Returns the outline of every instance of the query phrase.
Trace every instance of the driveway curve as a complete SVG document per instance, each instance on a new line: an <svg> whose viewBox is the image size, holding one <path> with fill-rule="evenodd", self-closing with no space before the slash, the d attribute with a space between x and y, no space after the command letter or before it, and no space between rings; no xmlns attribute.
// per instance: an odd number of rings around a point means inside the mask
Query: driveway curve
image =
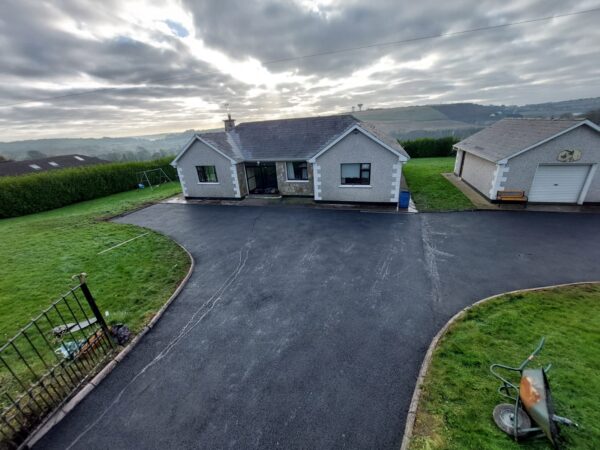
<svg viewBox="0 0 600 450"><path fill-rule="evenodd" d="M570 282L600 280L600 215L515 212L487 212L403 215L295 208L157 204L117 220L158 230L187 247L197 264L187 285L162 318L135 349L83 402L36 445L45 449L196 448L399 448L409 404L419 367L432 337L454 313L478 299L510 290Z"/></svg>

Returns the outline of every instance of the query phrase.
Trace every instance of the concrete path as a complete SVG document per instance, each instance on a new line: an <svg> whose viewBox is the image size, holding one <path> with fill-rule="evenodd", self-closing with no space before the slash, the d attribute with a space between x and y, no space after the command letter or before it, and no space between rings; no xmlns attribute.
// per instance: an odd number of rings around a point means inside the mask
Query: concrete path
<svg viewBox="0 0 600 450"><path fill-rule="evenodd" d="M185 245L198 263L190 282L154 329L107 379L36 446L41 449L288 448L399 448L408 407L422 358L432 337L448 318L466 305L486 296L510 290L559 283L600 280L600 215L502 212L403 215L287 208L268 208L159 204L118 220L159 230Z"/></svg>

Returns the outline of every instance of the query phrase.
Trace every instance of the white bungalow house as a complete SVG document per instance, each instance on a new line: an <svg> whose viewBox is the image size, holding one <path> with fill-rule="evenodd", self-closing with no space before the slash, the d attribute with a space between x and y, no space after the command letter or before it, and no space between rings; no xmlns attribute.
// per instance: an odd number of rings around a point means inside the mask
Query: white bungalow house
<svg viewBox="0 0 600 450"><path fill-rule="evenodd" d="M225 131L196 134L184 147L172 163L177 169L185 198L225 198L240 199L250 195L308 196L317 201L398 203L403 165L410 157L394 139L389 138L371 125L363 122L350 115L327 116L242 123L236 126L230 115L225 121Z"/></svg>

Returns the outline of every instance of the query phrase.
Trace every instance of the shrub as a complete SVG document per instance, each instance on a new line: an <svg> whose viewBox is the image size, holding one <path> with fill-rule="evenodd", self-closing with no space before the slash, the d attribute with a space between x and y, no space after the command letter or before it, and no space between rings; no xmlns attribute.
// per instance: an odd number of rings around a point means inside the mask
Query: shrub
<svg viewBox="0 0 600 450"><path fill-rule="evenodd" d="M49 171L40 173L0 178L0 218L14 217L44 211L137 188L136 173L145 170L162 168L173 181L177 176L175 169L169 165L172 157L155 160L139 162L111 163L83 167Z"/></svg>
<svg viewBox="0 0 600 450"><path fill-rule="evenodd" d="M440 138L421 138L413 140L399 142L408 153L411 158L440 157L452 156L454 154L453 145L460 141L456 137L450 136Z"/></svg>

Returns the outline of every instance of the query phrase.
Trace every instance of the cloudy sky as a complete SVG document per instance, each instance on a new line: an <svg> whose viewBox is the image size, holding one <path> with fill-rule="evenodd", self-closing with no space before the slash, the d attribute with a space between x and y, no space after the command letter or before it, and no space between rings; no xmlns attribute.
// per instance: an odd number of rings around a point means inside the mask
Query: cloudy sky
<svg viewBox="0 0 600 450"><path fill-rule="evenodd" d="M157 0L137 1L115 0L3 0L0 21L0 141L32 138L122 136L219 127L227 104L238 121L342 112L361 102L368 108L465 101L488 103L519 104L600 96L600 11L510 27L392 45L371 46L361 50L336 52L345 49L497 25L600 7L600 0L565 1L561 0L457 0L442 2L435 0ZM332 52L322 56L303 56Z"/></svg>

